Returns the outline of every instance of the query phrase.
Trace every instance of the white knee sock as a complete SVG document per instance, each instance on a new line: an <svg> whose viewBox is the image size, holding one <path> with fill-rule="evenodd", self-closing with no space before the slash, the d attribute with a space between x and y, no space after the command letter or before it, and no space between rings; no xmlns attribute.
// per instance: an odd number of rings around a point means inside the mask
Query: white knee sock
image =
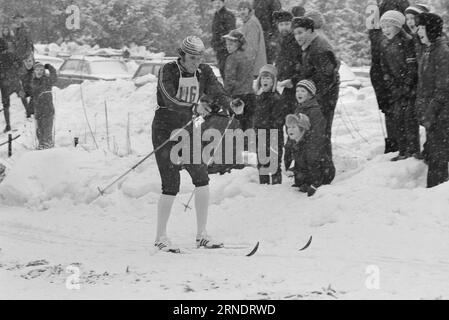
<svg viewBox="0 0 449 320"><path fill-rule="evenodd" d="M209 201L210 195L209 190L209 186L200 187L195 189L195 205L197 217L197 239L199 239L206 231L208 216Z"/></svg>
<svg viewBox="0 0 449 320"><path fill-rule="evenodd" d="M167 235L167 225L170 215L173 204L176 197L175 196L161 195L161 196L158 203L158 207L157 230L156 241L160 241L161 237L166 237Z"/></svg>

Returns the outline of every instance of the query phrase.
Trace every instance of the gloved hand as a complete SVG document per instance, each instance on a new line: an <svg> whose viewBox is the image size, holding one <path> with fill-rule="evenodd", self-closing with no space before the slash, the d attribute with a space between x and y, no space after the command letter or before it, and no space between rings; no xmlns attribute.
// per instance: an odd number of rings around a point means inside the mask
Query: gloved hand
<svg viewBox="0 0 449 320"><path fill-rule="evenodd" d="M307 193L309 188L310 187L306 184L303 184L299 186L299 191L303 193Z"/></svg>
<svg viewBox="0 0 449 320"><path fill-rule="evenodd" d="M236 115L241 115L244 113L244 109L245 105L244 101L238 98L239 99L236 99L232 100L230 106L233 111Z"/></svg>
<svg viewBox="0 0 449 320"><path fill-rule="evenodd" d="M286 172L286 176L289 178L293 178L295 175L295 173L291 170L287 170Z"/></svg>
<svg viewBox="0 0 449 320"><path fill-rule="evenodd" d="M310 197L314 196L317 190L317 188L316 188L312 185L308 187L307 192L308 197Z"/></svg>
<svg viewBox="0 0 449 320"><path fill-rule="evenodd" d="M205 101L201 101L196 105L194 107L194 113L196 113L200 116L205 117L211 113L211 111L212 111L209 103Z"/></svg>

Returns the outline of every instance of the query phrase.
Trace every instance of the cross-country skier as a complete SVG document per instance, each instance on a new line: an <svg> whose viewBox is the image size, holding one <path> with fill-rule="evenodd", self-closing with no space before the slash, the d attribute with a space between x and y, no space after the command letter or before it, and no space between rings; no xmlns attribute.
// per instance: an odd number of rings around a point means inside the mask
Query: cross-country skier
<svg viewBox="0 0 449 320"><path fill-rule="evenodd" d="M239 99L233 100L225 91L223 87L218 81L209 65L201 63L205 49L204 45L201 39L195 36L188 36L182 43L178 51L179 57L177 61L170 62L163 66L159 72L159 77L157 89L157 98L158 106L152 126L152 139L155 150L169 140L172 134L188 124L194 114L207 115L212 111L212 106L217 105L230 112L243 113L244 102ZM155 153L162 183L162 194L158 204L158 217L155 247L161 251L179 253L179 248L174 247L167 236L167 225L175 198L179 191L180 183L180 172L181 166L177 163L173 163L170 157L171 151L177 142L171 141ZM206 232L209 204L209 181L207 163L199 164L185 164L181 167L188 171L196 188L195 193L195 205L197 216L197 227L196 244L198 248L213 249L223 247L223 243L213 240Z"/></svg>

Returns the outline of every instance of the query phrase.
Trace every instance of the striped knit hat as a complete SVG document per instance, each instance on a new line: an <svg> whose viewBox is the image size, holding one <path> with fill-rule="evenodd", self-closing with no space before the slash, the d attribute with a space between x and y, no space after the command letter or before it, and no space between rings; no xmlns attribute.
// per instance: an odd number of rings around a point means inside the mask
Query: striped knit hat
<svg viewBox="0 0 449 320"><path fill-rule="evenodd" d="M405 10L405 14L409 14L418 15L421 13L426 12L430 12L430 10L428 6L423 4L415 4L417 5L410 6Z"/></svg>
<svg viewBox="0 0 449 320"><path fill-rule="evenodd" d="M193 55L199 55L203 54L205 50L205 46L203 42L199 37L195 36L188 36L188 37L184 39L181 45L180 50L185 53Z"/></svg>
<svg viewBox="0 0 449 320"><path fill-rule="evenodd" d="M389 10L383 14L380 20L380 24L382 25L386 24L390 24L399 28L401 30L406 22L406 19L404 15L400 12L395 10Z"/></svg>
<svg viewBox="0 0 449 320"><path fill-rule="evenodd" d="M44 65L40 62L35 62L33 66L34 69L39 68L39 67L44 68Z"/></svg>
<svg viewBox="0 0 449 320"><path fill-rule="evenodd" d="M301 128L305 129L305 131L309 131L311 129L311 125L309 117L305 115L300 113L301 114L291 114L287 115L286 120L286 125L289 126L298 126Z"/></svg>
<svg viewBox="0 0 449 320"><path fill-rule="evenodd" d="M314 96L316 95L316 91L317 91L316 87L313 81L309 80L303 80L297 83L296 88L301 87L306 89L307 90Z"/></svg>

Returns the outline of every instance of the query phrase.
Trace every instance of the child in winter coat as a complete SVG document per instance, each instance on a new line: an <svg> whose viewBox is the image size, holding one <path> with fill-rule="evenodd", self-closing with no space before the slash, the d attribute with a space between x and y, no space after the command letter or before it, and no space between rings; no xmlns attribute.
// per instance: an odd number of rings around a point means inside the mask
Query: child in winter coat
<svg viewBox="0 0 449 320"><path fill-rule="evenodd" d="M32 103L32 99L28 100L32 95L32 90L31 86L34 75L34 68L33 70L34 62L34 58L32 54L26 59L24 60L21 68L19 73L25 96L21 99L26 111L27 118L31 118L34 113L34 109Z"/></svg>
<svg viewBox="0 0 449 320"><path fill-rule="evenodd" d="M52 86L56 83L57 77L57 73L55 68L49 64L42 65L44 64L37 62L34 65L34 77L31 85L32 91L32 95L36 125L36 130L37 138L39 143L38 148L40 150L54 147L53 124L55 111L53 103L52 91ZM44 70L48 70L50 74L46 75Z"/></svg>
<svg viewBox="0 0 449 320"><path fill-rule="evenodd" d="M256 104L254 120L254 124L258 138L258 152L261 152L260 144L263 143L265 146L265 150L267 157L272 151L276 152L278 157L277 170L268 174L266 172L269 165L263 164L259 161L258 165L260 181L261 184L270 184L270 174L271 176L273 185L282 183L282 171L281 166L283 154L284 136L283 127L285 123L285 117L288 112L288 106L277 91L277 69L272 65L265 65L260 70L255 89L256 93ZM273 145L273 141L270 138L271 134L270 130L277 130L278 139L277 144ZM265 130L265 141L259 140L259 134L260 130Z"/></svg>
<svg viewBox="0 0 449 320"><path fill-rule="evenodd" d="M389 104L388 108L385 112L387 131L392 132L396 139L399 150L399 155L391 160L393 161L403 160L411 157L420 158L419 126L416 114L415 106L418 68L415 47L415 43L412 37L403 30L406 20L405 16L400 12L391 10L385 13L380 20L381 24L382 30L386 38L382 42L381 66L389 99Z"/></svg>
<svg viewBox="0 0 449 320"><path fill-rule="evenodd" d="M329 138L326 134L326 121L315 96L316 92L316 88L313 82L308 80L302 80L297 85L296 94L298 106L294 115L288 115L286 121L288 137L288 141L285 148L285 156L284 160L286 169L295 179L295 183L294 187L299 187L301 192L307 193L309 197L314 195L316 191L320 186L330 184L335 177L335 167L332 160L332 156L329 152L328 143ZM293 161L295 161L294 167L290 169Z"/></svg>

